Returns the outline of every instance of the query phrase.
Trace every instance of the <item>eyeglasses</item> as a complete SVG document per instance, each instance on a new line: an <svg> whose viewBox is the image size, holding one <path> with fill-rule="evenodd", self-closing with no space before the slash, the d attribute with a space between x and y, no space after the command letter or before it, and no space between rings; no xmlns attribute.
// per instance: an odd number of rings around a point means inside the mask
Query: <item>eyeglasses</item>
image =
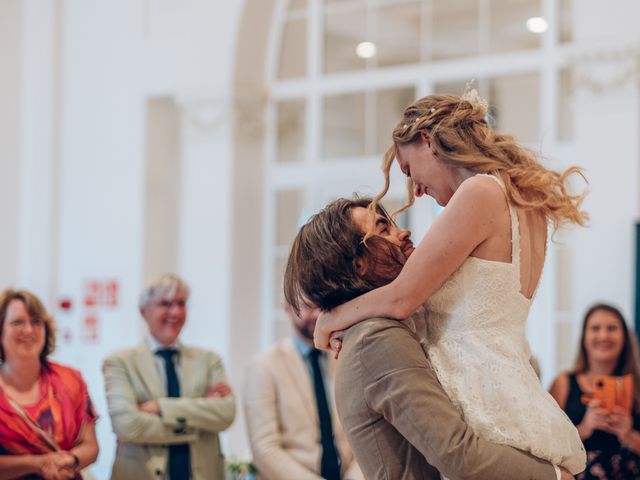
<svg viewBox="0 0 640 480"><path fill-rule="evenodd" d="M155 302L155 305L161 308L165 309L169 309L174 306L175 306L182 309L186 308L187 301L183 299L175 299L173 300L162 300Z"/></svg>
<svg viewBox="0 0 640 480"><path fill-rule="evenodd" d="M22 330L22 329L26 328L27 324L30 323L32 328L35 329L44 328L44 321L40 318L35 317L29 320L20 318L9 321L8 324L10 327Z"/></svg>

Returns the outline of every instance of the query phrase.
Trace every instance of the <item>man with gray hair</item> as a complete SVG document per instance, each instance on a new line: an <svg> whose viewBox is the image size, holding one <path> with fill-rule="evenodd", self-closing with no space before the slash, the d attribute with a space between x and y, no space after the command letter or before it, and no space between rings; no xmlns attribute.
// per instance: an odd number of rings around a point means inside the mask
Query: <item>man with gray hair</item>
<svg viewBox="0 0 640 480"><path fill-rule="evenodd" d="M185 323L189 288L181 278L173 274L164 274L152 280L141 294L139 305L140 312L148 327L146 338L137 346L114 353L105 359L103 369L109 414L118 443L111 479L213 480L224 479L224 459L217 434L230 426L235 416L235 399L228 385L220 357L213 352L183 345L178 338Z"/></svg>

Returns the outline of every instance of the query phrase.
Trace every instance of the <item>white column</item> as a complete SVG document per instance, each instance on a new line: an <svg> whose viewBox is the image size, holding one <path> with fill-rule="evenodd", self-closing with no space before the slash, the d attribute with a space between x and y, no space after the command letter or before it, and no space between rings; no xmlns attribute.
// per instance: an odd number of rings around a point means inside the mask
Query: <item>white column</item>
<svg viewBox="0 0 640 480"><path fill-rule="evenodd" d="M108 353L138 341L140 324L137 308L137 296L141 286L143 222L144 104L142 82L143 34L143 0L65 0L63 15L61 112L62 110L59 196L60 210L57 257L59 265L56 294L70 296L74 305L70 312L57 311L58 326L71 332L71 338L60 337L57 358L80 369L88 384L95 406L101 417L97 429L101 452L98 462L93 468L97 478L108 478L115 448L115 439L112 433L104 395L101 362ZM90 309L83 305L83 286L88 279L112 278L120 282L118 305L110 309ZM98 316L98 337L94 343L82 340L83 322L91 312Z"/></svg>
<svg viewBox="0 0 640 480"><path fill-rule="evenodd" d="M232 318L233 281L234 271L239 266L233 260L238 241L234 237L234 164L234 153L232 147L232 108L230 99L210 96L177 100L182 110L181 193L178 264L180 273L191 287L187 322L181 336L185 343L214 351L222 356L227 374L238 401L236 420L229 430L222 435L224 453L233 455L246 450L244 424L242 418L240 367L234 345L253 341L258 334L258 329L242 327L256 323L254 319ZM259 198L246 191L249 199ZM256 217L260 209L256 203L255 209ZM243 299L251 302L251 295Z"/></svg>
<svg viewBox="0 0 640 480"><path fill-rule="evenodd" d="M183 333L184 342L216 351L227 359L229 352L229 320L231 290L230 286L232 239L232 193L231 104L227 98L178 99L182 109L182 166L181 181L182 203L180 207L179 242L179 270L192 289L189 309L189 319Z"/></svg>
<svg viewBox="0 0 640 480"><path fill-rule="evenodd" d="M60 41L61 2L57 0L42 1L36 0L22 1L23 10L22 101L21 141L22 147L20 179L20 217L17 283L37 293L52 308L54 304L55 278L57 272L57 242L58 238L57 223L59 219L57 187L58 183L59 139L59 93Z"/></svg>
<svg viewBox="0 0 640 480"><path fill-rule="evenodd" d="M20 0L5 0L0 3L0 74L0 151L0 165L2 172L0 179L0 216L3 226L0 238L0 291L16 283L18 266L16 253L19 247L20 192L19 187L21 151L20 137L21 133L21 97L23 74L21 65L24 54L23 39L23 9Z"/></svg>

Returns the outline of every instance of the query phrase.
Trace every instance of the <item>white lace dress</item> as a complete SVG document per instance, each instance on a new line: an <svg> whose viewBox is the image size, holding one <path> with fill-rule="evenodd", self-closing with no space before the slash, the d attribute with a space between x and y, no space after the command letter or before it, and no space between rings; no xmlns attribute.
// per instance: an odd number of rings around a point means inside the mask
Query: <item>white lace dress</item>
<svg viewBox="0 0 640 480"><path fill-rule="evenodd" d="M462 265L426 303L426 332L425 347L442 386L452 401L461 411L467 424L480 436L492 442L516 447L567 469L575 475L585 468L586 455L576 428L541 384L529 362L530 350L525 333L525 324L532 301L520 293L520 243L518 219L514 208L509 206L512 230L512 264L469 257ZM504 188L498 177L490 176Z"/></svg>

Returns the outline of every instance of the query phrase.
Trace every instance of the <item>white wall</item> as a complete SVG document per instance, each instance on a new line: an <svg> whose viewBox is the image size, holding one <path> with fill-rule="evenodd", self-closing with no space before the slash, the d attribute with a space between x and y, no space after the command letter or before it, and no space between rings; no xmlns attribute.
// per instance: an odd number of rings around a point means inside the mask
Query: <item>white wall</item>
<svg viewBox="0 0 640 480"><path fill-rule="evenodd" d="M628 84L618 90L601 94L586 92L580 94L576 103L576 120L575 124L577 155L585 169L590 183L590 192L584 205L591 216L590 227L584 232L574 235L575 254L573 279L575 306L578 312L584 312L588 305L600 300L611 302L619 306L632 322L635 294L634 288L635 246L635 223L638 219L638 177L640 116L637 85Z"/></svg>
<svg viewBox="0 0 640 480"><path fill-rule="evenodd" d="M22 115L20 94L22 90L22 59L23 49L22 6L19 0L0 1L0 72L0 106L0 165L2 172L0 183L0 216L3 220L3 228L0 237L0 285L11 285L16 283L18 239L20 207L20 188L19 175L21 155L20 124Z"/></svg>
<svg viewBox="0 0 640 480"><path fill-rule="evenodd" d="M640 111L638 69L633 70L640 54L640 41L636 20L640 15L640 3L618 0L613 2L577 1L573 3L575 23L574 35L579 45L601 45L602 54L576 54L574 62L574 93L571 100L574 116L575 162L584 167L589 181L589 194L583 206L592 215L588 229L578 229L571 233L571 275L567 278L571 283L571 339L565 339L572 353L576 351L583 314L590 304L600 301L612 303L620 307L629 321L633 324L635 293L634 270L635 266L634 225L638 221L640 146Z"/></svg>
<svg viewBox="0 0 640 480"><path fill-rule="evenodd" d="M105 312L102 343L96 346L74 345L68 360L82 365L103 418L99 425L102 453L96 469L100 478L107 478L114 445L104 401L99 366L104 354L140 339L140 326L135 302L143 281L141 275L143 248L143 194L145 143L144 109L147 98L162 95L173 96L181 110L181 190L183 194L177 226L179 242L178 271L192 286L192 296L184 338L186 342L214 349L227 358L229 313L230 239L230 194L232 158L230 150L230 118L231 66L239 2L177 1L154 2L121 0L114 2L66 2L65 7L65 49L62 207L60 291L76 294L83 278L113 276L121 281L122 302L115 311Z"/></svg>
<svg viewBox="0 0 640 480"><path fill-rule="evenodd" d="M146 132L145 127L147 99L161 95L171 96L180 108L182 171L180 217L175 227L179 232L178 270L192 286L193 295L184 340L228 355L230 312L231 191L233 170L231 141L233 58L237 20L242 2L117 0L105 3L97 0L4 1L0 5L1 56L3 60L1 129L3 180L1 207L7 230L0 241L2 285L19 283L41 294L56 315L60 332L56 359L81 369L101 417L97 429L102 453L94 469L98 478L108 478L115 445L106 408L100 369L103 356L116 349L133 344L141 338L142 329L136 306L143 279ZM89 308L83 305L84 283L92 279L119 281L118 306ZM94 342L83 339L83 321L89 312L98 316L98 339ZM74 306L69 312L55 307L60 298L70 298Z"/></svg>

